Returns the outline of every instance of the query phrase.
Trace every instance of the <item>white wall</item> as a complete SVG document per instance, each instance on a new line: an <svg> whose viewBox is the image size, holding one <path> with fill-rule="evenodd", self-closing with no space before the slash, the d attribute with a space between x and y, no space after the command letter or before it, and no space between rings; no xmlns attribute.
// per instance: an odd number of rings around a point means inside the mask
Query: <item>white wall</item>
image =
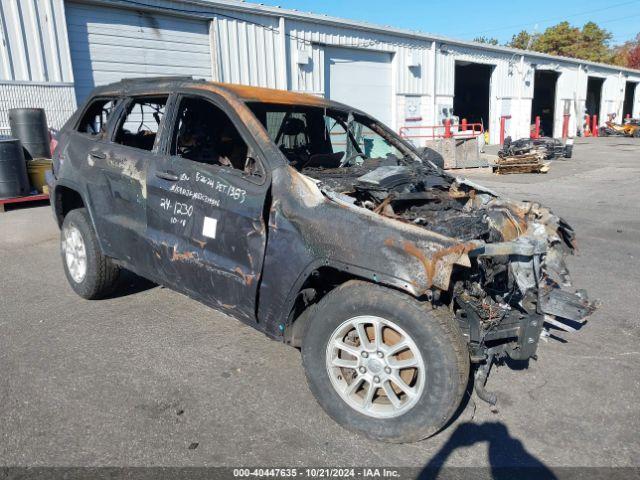
<svg viewBox="0 0 640 480"><path fill-rule="evenodd" d="M44 108L50 125L58 129L76 108L73 92L73 79L67 37L63 0L0 0L0 135L5 136L10 134L8 119L8 110L12 108L33 107Z"/></svg>
<svg viewBox="0 0 640 480"><path fill-rule="evenodd" d="M0 44L0 80L60 83L72 83L73 79L67 39L63 0L0 0L0 32L3 40Z"/></svg>
<svg viewBox="0 0 640 480"><path fill-rule="evenodd" d="M575 62L537 57L517 52L494 51L481 46L468 46L412 34L401 34L362 24L352 25L332 19L248 4L187 3L176 0L144 0L162 13L210 20L212 78L221 81L300 91L320 95L325 95L324 49L329 46L367 49L393 53L393 93L388 105L393 112L393 127L397 129L407 124L406 116L421 118L413 124L432 125L436 123L436 107L453 104L455 60L463 60L494 65L491 88L489 128L492 142L498 142L500 115L512 115L507 123L507 136L520 137L528 135L529 129L535 65L550 64L560 73L557 89L555 136L561 135L564 104L569 101L571 112L571 134L582 124L587 75L596 74L606 77L602 98L602 113L620 108L625 80L638 81L640 76L629 72L622 74L615 68L588 66L587 72ZM47 93L27 94L28 88L7 90L7 83L27 82L32 89L39 85L72 87L73 80L63 0L1 0L0 32L4 41L0 46L0 89L4 106L46 106L48 115L57 122L75 108L74 100L66 100L68 92L61 88ZM297 63L298 51L309 52L312 61L302 66ZM168 12L160 7L182 7L199 12ZM100 0L103 5L124 6L119 0ZM640 114L640 93L636 93L634 115ZM0 128L6 128L6 122L0 114ZM91 5L95 0L80 0ZM414 62L419 66L412 68L407 65ZM45 102L48 94L53 100Z"/></svg>

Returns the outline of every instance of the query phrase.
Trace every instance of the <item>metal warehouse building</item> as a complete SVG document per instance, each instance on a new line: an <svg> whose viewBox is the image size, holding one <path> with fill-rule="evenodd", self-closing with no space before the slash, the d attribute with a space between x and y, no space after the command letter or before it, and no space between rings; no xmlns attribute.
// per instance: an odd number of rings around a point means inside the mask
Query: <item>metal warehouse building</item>
<svg viewBox="0 0 640 480"><path fill-rule="evenodd" d="M398 130L406 126L442 124L443 118L451 112L471 122L481 122L490 132L490 142L498 143L500 118L507 115L506 134L516 137L528 136L533 117L540 115L545 133L560 137L564 115L569 115L571 133L581 128L585 113L596 114L602 122L609 114L640 116L640 71L463 41L273 7L228 0L1 0L0 23L0 134L8 134L7 109L15 107L44 107L52 127L60 127L93 87L131 76L190 75L213 80L285 89L321 95L359 107Z"/></svg>

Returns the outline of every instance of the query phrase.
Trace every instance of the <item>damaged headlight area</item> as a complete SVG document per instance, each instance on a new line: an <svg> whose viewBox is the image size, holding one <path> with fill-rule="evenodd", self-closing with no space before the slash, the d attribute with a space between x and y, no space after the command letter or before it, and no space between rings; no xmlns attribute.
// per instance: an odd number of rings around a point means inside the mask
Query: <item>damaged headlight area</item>
<svg viewBox="0 0 640 480"><path fill-rule="evenodd" d="M596 308L595 302L590 302L584 291L572 292L569 274L564 263L563 245L557 235L540 239L523 236L514 241L483 245L468 254L472 259L472 268L461 273L453 288L454 310L468 338L473 361L484 361L489 354L508 354L512 359L523 360L534 356L540 336L545 334L544 325L565 331L575 331ZM535 228L540 231L545 229L534 223Z"/></svg>

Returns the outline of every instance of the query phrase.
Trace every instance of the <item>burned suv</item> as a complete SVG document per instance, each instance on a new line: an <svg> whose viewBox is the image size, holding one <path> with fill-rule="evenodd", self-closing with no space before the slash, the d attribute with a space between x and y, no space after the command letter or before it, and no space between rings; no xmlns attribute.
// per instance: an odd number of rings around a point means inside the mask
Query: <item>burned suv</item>
<svg viewBox="0 0 640 480"><path fill-rule="evenodd" d="M49 181L52 204L61 230L61 250L66 277L74 290L88 300L109 294L123 268L236 317L270 337L300 348L308 384L321 406L341 425L377 439L396 442L416 441L436 433L455 413L468 383L471 364L476 364L475 384L479 397L496 402L483 385L492 362L499 357L532 358L545 325L566 329L577 326L595 308L583 292L573 292L563 258L574 249L574 233L567 223L536 203L507 201L491 191L448 174L420 157L418 150L362 111L314 96L245 86L210 83L184 78L130 79L97 88L61 131Z"/></svg>

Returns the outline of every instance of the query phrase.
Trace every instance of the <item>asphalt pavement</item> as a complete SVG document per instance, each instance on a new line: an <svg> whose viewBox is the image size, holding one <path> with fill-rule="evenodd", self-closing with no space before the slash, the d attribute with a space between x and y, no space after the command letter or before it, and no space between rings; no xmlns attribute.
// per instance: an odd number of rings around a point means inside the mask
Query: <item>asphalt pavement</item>
<svg viewBox="0 0 640 480"><path fill-rule="evenodd" d="M566 343L553 340L541 343L537 360L524 367L507 364L493 369L486 386L500 397L498 414L469 397L453 423L437 436L411 445L391 445L372 441L342 429L319 408L307 387L298 350L270 340L238 321L168 289L132 279L111 299L87 302L74 294L64 278L59 252L58 233L49 206L12 210L0 215L0 464L40 466L215 466L439 466L640 466L640 293L640 141L636 139L603 138L577 141L573 159L553 161L549 174L497 176L487 173L469 177L515 199L533 199L548 205L576 229L580 253L568 261L574 282L603 304L579 333L561 335Z"/></svg>

